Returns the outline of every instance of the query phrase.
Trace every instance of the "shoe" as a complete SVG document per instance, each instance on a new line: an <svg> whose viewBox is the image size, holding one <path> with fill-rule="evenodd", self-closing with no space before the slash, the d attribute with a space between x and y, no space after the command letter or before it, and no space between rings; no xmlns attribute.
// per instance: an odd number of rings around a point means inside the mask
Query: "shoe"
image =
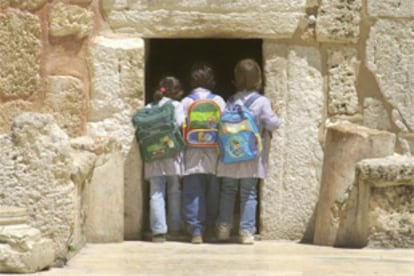
<svg viewBox="0 0 414 276"><path fill-rule="evenodd" d="M194 244L199 244L203 243L203 240L201 235L192 235L191 243Z"/></svg>
<svg viewBox="0 0 414 276"><path fill-rule="evenodd" d="M164 234L156 234L152 236L152 242L161 243L166 241L166 235Z"/></svg>
<svg viewBox="0 0 414 276"><path fill-rule="evenodd" d="M228 225L224 224L219 224L216 229L217 233L216 233L218 241L225 241L229 240L230 236L230 233L231 229Z"/></svg>
<svg viewBox="0 0 414 276"><path fill-rule="evenodd" d="M250 231L246 230L241 230L239 233L239 240L241 244L254 244L254 236Z"/></svg>

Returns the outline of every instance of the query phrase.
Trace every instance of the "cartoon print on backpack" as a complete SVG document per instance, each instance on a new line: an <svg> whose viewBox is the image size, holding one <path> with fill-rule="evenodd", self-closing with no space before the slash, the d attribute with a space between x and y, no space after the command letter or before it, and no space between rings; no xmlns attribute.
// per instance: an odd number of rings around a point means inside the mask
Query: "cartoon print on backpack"
<svg viewBox="0 0 414 276"><path fill-rule="evenodd" d="M132 122L136 129L135 134L140 150L142 160L148 161L158 160L171 157L184 150L184 143L179 126L177 126L175 119L175 108L171 101L168 101L160 107L157 103L150 103L147 107L140 110L132 117Z"/></svg>
<svg viewBox="0 0 414 276"><path fill-rule="evenodd" d="M216 95L210 92L205 99L201 99L197 93L190 93L187 97L193 100L187 111L187 116L186 125L184 129L184 138L186 143L191 146L200 146L215 147L217 143L218 123L220 119L221 109L217 102L213 100Z"/></svg>

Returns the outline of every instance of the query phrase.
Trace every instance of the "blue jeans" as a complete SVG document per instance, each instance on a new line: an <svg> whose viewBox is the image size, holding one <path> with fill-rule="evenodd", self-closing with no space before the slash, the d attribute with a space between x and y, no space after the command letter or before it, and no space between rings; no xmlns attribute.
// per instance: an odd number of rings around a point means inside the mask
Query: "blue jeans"
<svg viewBox="0 0 414 276"><path fill-rule="evenodd" d="M240 218L239 231L247 230L254 234L256 231L256 218L257 196L257 188L258 178L247 178L237 179L224 177L222 179L222 183L220 199L220 206L219 215L217 223L226 225L232 228L234 207L238 189L240 186Z"/></svg>
<svg viewBox="0 0 414 276"><path fill-rule="evenodd" d="M202 235L207 228L214 229L215 223L218 213L219 199L220 191L219 180L215 175L209 174L195 174L191 175L183 176L183 211L184 219L187 224L189 233L193 235Z"/></svg>
<svg viewBox="0 0 414 276"><path fill-rule="evenodd" d="M181 208L181 201L180 180L179 176L156 176L150 178L150 223L152 234L166 234L168 230L173 231L178 231L182 229ZM166 186L167 184L168 193L167 197L168 201L168 207L166 212L165 204L165 194ZM168 223L166 220L166 213L168 214Z"/></svg>

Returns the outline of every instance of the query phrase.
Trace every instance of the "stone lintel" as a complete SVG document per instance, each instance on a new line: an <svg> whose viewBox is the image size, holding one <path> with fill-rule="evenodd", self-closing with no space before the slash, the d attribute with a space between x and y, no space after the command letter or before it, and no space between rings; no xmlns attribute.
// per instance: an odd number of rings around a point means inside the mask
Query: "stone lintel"
<svg viewBox="0 0 414 276"><path fill-rule="evenodd" d="M142 37L149 38L164 37L185 38L201 38L205 37L224 38L280 38L291 38L294 34L298 26L300 20L303 16L303 12L257 12L239 13L235 12L221 13L159 10L149 11L124 10L126 11L112 11L108 16L107 20L112 29L117 32L135 33Z"/></svg>

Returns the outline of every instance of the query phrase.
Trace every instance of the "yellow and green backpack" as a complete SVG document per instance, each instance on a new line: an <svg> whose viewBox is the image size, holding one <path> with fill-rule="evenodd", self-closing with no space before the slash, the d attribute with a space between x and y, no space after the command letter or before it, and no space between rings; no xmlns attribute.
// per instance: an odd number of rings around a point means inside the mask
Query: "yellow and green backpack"
<svg viewBox="0 0 414 276"><path fill-rule="evenodd" d="M187 115L186 124L184 127L184 139L187 145L199 147L217 147L218 128L221 112L220 106L213 100L216 94L210 93L205 99L201 99L194 93L192 93L187 96L194 100L188 108Z"/></svg>

